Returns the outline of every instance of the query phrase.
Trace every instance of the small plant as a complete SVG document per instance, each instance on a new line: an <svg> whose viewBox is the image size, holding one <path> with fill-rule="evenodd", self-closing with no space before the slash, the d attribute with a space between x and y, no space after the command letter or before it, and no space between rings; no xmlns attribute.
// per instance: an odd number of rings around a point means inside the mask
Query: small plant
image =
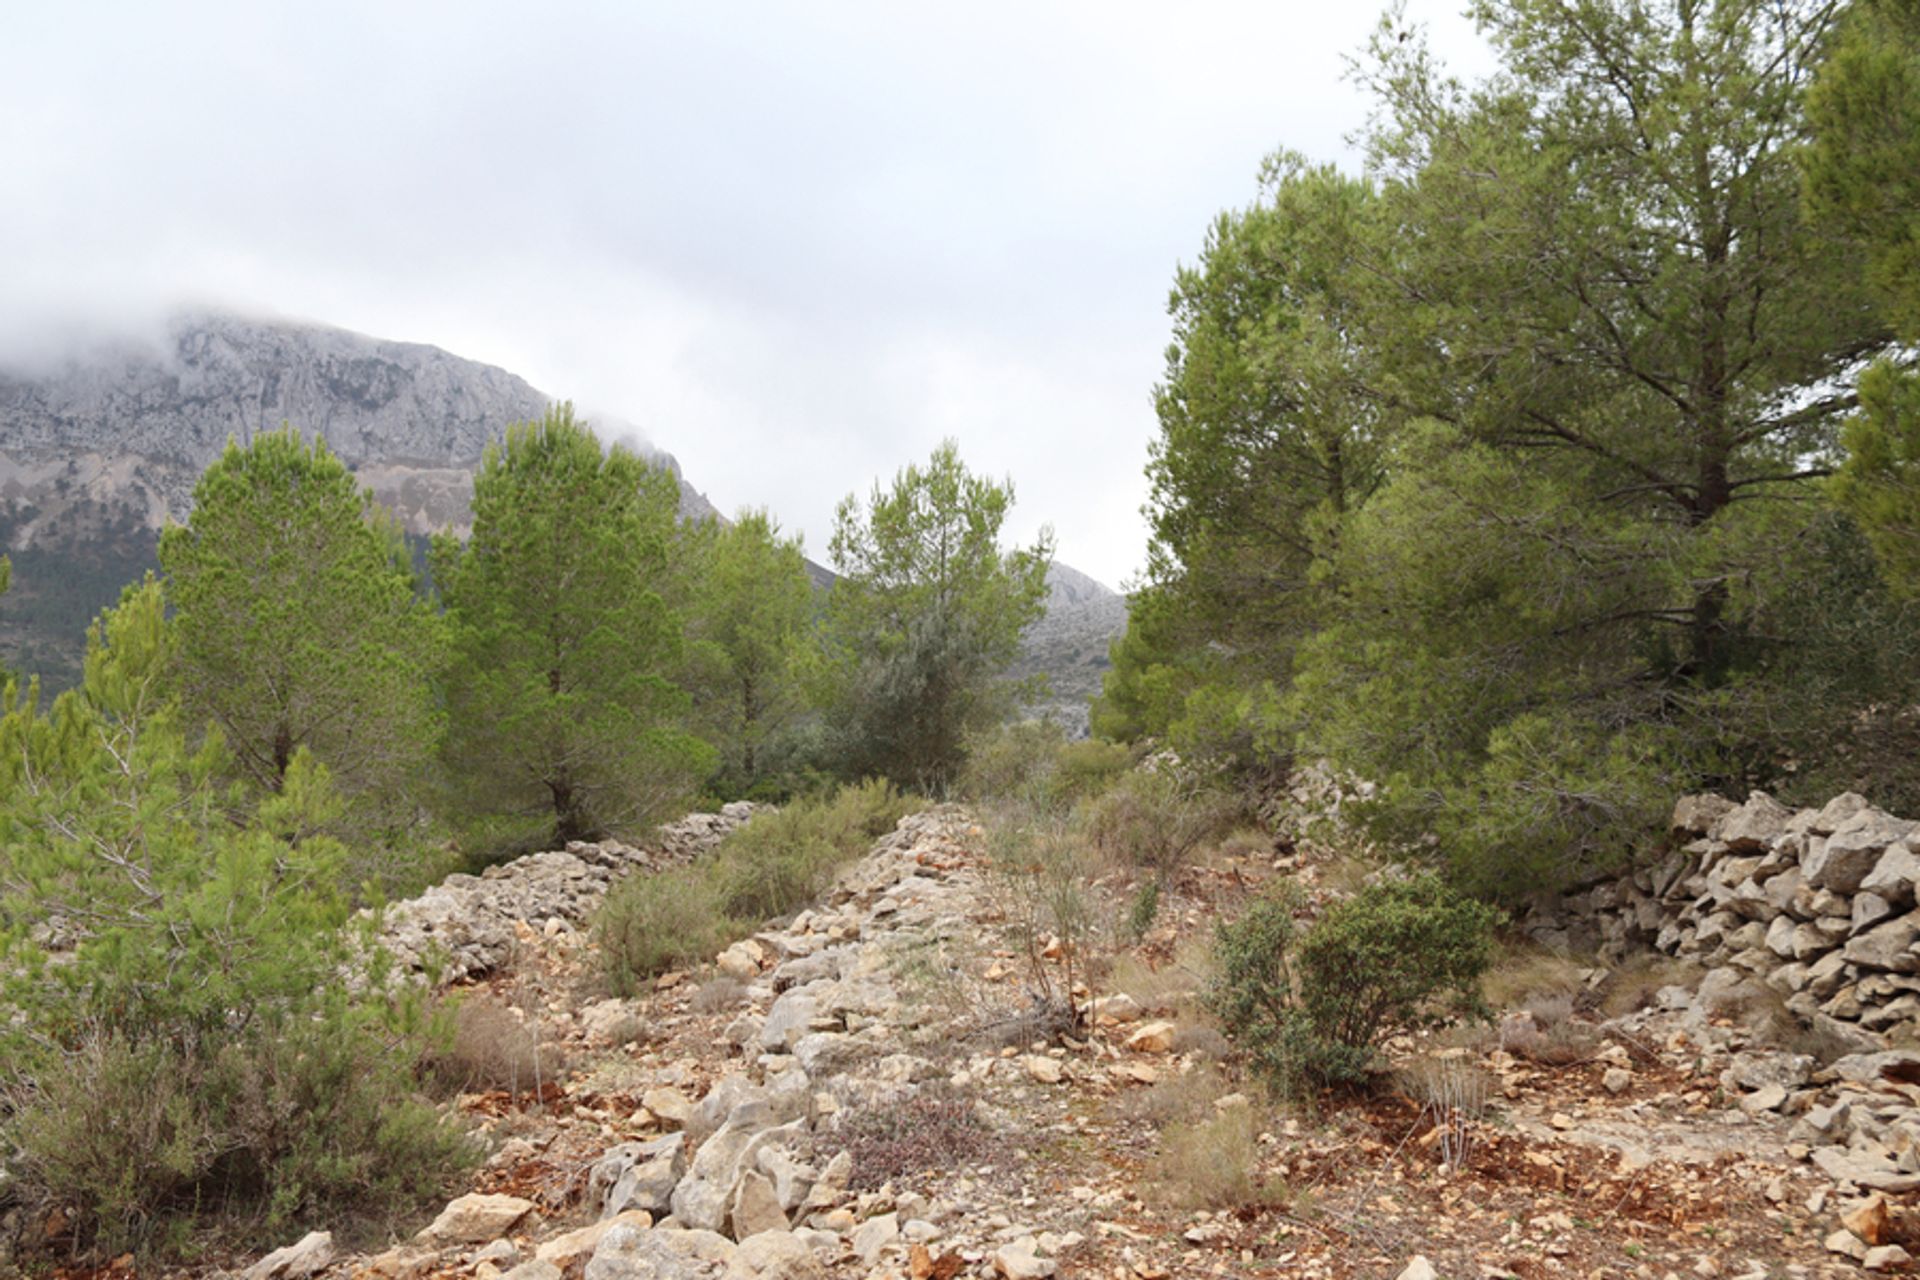
<svg viewBox="0 0 1920 1280"><path fill-rule="evenodd" d="M516 1095L525 1092L540 1093L543 1086L564 1074L566 1064L557 1048L543 1048L538 1030L499 998L483 993L460 1000L451 1009L451 1030L444 1048L426 1058L425 1068L444 1087L455 1092L499 1090Z"/></svg>
<svg viewBox="0 0 1920 1280"><path fill-rule="evenodd" d="M617 995L632 995L644 981L673 968L692 965L710 957L732 940L749 935L768 919L792 913L822 892L842 865L865 850L919 804L882 780L843 786L829 796L796 801L780 811L760 815L728 835L710 855L695 863L657 873L631 876L613 889L604 901L595 925L608 981Z"/></svg>
<svg viewBox="0 0 1920 1280"><path fill-rule="evenodd" d="M1043 1021L1051 1022L1055 1009L1063 1016L1066 1029L1076 1026L1080 1015L1072 997L1078 971L1094 931L1093 905L1083 888L1088 878L1083 847L1062 819L1017 808L999 810L987 823L991 864L1017 938L1028 962L1029 994Z"/></svg>
<svg viewBox="0 0 1920 1280"><path fill-rule="evenodd" d="M1442 1166L1455 1173L1467 1166L1475 1143L1478 1127L1484 1118L1491 1084L1487 1072L1460 1056L1419 1058L1401 1072L1401 1080L1411 1096L1421 1104L1424 1117L1429 1120Z"/></svg>
<svg viewBox="0 0 1920 1280"><path fill-rule="evenodd" d="M1086 834L1099 852L1125 865L1141 868L1163 880L1179 871L1200 847L1229 829L1240 808L1231 796L1178 769L1165 768L1133 771L1092 803L1086 817Z"/></svg>
<svg viewBox="0 0 1920 1280"><path fill-rule="evenodd" d="M1130 936L1136 940L1143 939L1153 924L1158 915L1161 893L1160 881L1155 877L1142 882L1136 892L1128 914L1127 929Z"/></svg>
<svg viewBox="0 0 1920 1280"><path fill-rule="evenodd" d="M1328 910L1311 931L1299 937L1294 918L1299 905L1297 894L1284 891L1256 902L1240 921L1220 927L1215 941L1221 968L1211 999L1229 1034L1250 1053L1257 1068L1285 1093L1303 1084L1359 1080L1370 1070L1378 1042L1393 1031L1441 1025L1455 1016L1483 1014L1477 983L1490 961L1496 912L1449 889L1430 875L1372 885Z"/></svg>
<svg viewBox="0 0 1920 1280"><path fill-rule="evenodd" d="M689 965L712 956L723 944L729 932L712 875L698 864L629 877L606 896L594 924L608 980L616 995L634 995L648 979L674 968Z"/></svg>
<svg viewBox="0 0 1920 1280"><path fill-rule="evenodd" d="M915 1175L983 1162L996 1148L990 1129L976 1115L972 1098L950 1090L929 1088L898 1099L845 1112L823 1136L849 1153L853 1164L850 1186L856 1190L873 1190Z"/></svg>

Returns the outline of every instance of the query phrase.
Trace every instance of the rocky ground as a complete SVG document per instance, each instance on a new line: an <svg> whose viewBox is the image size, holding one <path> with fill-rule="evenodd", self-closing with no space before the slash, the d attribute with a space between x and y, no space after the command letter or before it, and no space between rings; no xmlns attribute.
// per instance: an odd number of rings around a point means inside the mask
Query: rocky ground
<svg viewBox="0 0 1920 1280"><path fill-rule="evenodd" d="M583 913L591 895L541 897L463 981L505 991L572 1064L565 1078L535 1092L466 1094L458 1102L494 1145L471 1190L413 1236L375 1253L341 1257L319 1232L251 1265L247 1277L732 1280L825 1277L1261 1277L1821 1276L1908 1270L1906 1204L1920 1181L1907 1120L1920 1096L1920 1054L1853 1055L1827 1066L1755 1040L1751 1018L1681 985L1650 986L1644 1007L1610 1021L1578 994L1511 1012L1497 1028L1393 1045L1399 1072L1374 1090L1271 1105L1243 1078L1194 999L1196 957L1214 919L1274 875L1321 883L1324 869L1273 849L1247 849L1188 871L1164 904L1160 926L1111 964L1077 956L1092 1021L1071 1035L1031 1000L1037 983L1064 990L1075 955L1020 928L1031 904L987 869L981 830L965 811L945 806L906 818L814 908L629 1002L603 998ZM1848 1117L1876 1117L1874 1159L1841 1159L1823 1135L1862 1127ZM1582 990L1618 989L1619 975L1576 973ZM1122 901L1122 884L1092 886Z"/></svg>

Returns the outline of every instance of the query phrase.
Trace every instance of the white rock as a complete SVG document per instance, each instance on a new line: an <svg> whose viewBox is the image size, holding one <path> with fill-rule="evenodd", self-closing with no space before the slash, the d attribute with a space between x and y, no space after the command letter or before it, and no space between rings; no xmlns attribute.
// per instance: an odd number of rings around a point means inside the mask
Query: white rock
<svg viewBox="0 0 1920 1280"><path fill-rule="evenodd" d="M332 1233L316 1230L295 1243L268 1254L243 1272L244 1280L304 1280L324 1270L333 1261L334 1251Z"/></svg>
<svg viewBox="0 0 1920 1280"><path fill-rule="evenodd" d="M1431 1262L1424 1255L1414 1255L1396 1279L1398 1280L1437 1280L1437 1274Z"/></svg>

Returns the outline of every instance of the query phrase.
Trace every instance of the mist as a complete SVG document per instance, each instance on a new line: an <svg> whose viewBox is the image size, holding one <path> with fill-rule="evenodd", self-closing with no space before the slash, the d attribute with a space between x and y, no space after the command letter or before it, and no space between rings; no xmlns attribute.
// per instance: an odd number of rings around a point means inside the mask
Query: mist
<svg viewBox="0 0 1920 1280"><path fill-rule="evenodd" d="M955 437L971 467L1016 482L1015 537L1053 525L1062 559L1118 586L1142 565L1151 396L1168 336L1164 302L1177 262L1194 259L1214 214L1252 199L1260 158L1278 146L1357 164L1346 139L1367 109L1340 66L1375 23L1372 11L1265 6L986 5L926 12L876 4L764 6L742 23L707 5L339 5L313 11L216 3L171 7L91 5L12 16L0 122L14 183L0 211L0 240L16 248L0 290L0 366L33 368L124 343L151 345L180 306L307 319L493 363L680 458L688 479L724 510L764 505L821 553L835 503ZM1485 68L1486 52L1449 4L1413 3L1441 52L1467 73Z"/></svg>

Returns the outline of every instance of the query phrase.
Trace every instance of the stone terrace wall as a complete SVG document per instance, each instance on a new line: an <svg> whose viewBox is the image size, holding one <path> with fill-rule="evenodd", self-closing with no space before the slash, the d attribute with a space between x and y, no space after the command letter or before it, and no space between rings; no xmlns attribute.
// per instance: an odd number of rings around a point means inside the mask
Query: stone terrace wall
<svg viewBox="0 0 1920 1280"><path fill-rule="evenodd" d="M1914 888L1920 876L1920 823L1888 815L1854 793L1842 794L1820 809L1792 810L1756 791L1742 805L1712 794L1685 797L1676 805L1671 826L1679 847L1659 865L1590 886L1537 909L1524 924L1531 936L1550 945L1592 950L1614 960L1646 947L1699 962L1715 986L1756 978L1781 995L1790 1011L1841 1039L1867 1047L1865 1032L1920 1039L1920 916Z"/></svg>

